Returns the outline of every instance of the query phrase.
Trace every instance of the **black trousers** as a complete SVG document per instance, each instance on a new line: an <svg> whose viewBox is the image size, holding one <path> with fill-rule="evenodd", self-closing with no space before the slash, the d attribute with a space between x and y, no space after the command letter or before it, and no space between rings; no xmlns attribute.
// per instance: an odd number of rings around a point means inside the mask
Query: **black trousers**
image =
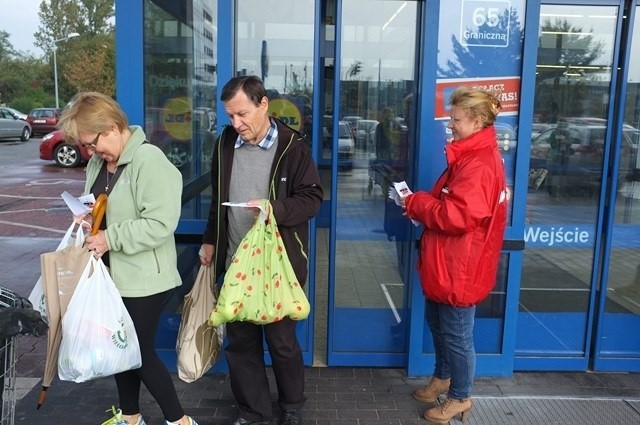
<svg viewBox="0 0 640 425"><path fill-rule="evenodd" d="M286 318L278 322L266 325L258 325L247 322L231 322L226 324L228 343L225 351L230 373L231 388L239 409L238 416L250 421L270 421L273 416L269 385L264 359L263 334L267 343L278 390L278 405L282 410L303 408L306 399L304 392L304 367L301 350L295 334L296 321Z"/></svg>
<svg viewBox="0 0 640 425"><path fill-rule="evenodd" d="M139 399L141 384L142 382L154 398L163 412L165 419L169 421L176 421L184 416L184 412L178 398L171 376L163 362L159 358L155 350L155 339L160 315L163 309L163 304L169 292L164 292L150 296L137 298L123 298L124 303L133 321L139 341L141 352L142 364L141 368L120 373L115 375L115 379L119 395L120 407L124 415L130 415L140 413Z"/></svg>

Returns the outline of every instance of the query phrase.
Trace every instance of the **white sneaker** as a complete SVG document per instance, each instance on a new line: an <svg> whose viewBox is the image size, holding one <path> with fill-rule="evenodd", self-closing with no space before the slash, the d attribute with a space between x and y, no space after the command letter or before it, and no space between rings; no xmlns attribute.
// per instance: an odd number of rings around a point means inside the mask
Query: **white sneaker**
<svg viewBox="0 0 640 425"><path fill-rule="evenodd" d="M186 417L189 419L189 425L198 425L198 424L194 419L189 416ZM176 423L173 423L165 420L166 425L176 425Z"/></svg>

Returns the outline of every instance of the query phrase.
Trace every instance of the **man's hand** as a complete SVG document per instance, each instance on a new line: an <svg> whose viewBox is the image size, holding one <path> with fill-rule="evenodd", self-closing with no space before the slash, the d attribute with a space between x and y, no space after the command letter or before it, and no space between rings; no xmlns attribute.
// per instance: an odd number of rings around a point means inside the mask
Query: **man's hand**
<svg viewBox="0 0 640 425"><path fill-rule="evenodd" d="M199 256L201 265L211 265L215 252L215 248L214 245L204 243L201 247L199 252Z"/></svg>
<svg viewBox="0 0 640 425"><path fill-rule="evenodd" d="M247 207L245 207L246 210L250 210L253 214L255 220L259 216L260 210L261 212L260 208L262 201L261 199L257 199L255 200L251 200L247 202Z"/></svg>

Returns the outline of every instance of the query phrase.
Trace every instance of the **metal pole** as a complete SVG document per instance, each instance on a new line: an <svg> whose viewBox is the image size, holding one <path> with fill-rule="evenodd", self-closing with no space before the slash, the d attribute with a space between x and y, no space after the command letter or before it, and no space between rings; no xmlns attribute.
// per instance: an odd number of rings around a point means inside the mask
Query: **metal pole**
<svg viewBox="0 0 640 425"><path fill-rule="evenodd" d="M55 96L56 108L59 108L58 84L57 67L57 59L56 57L57 43L62 41L66 41L72 38L81 36L77 33L71 33L67 35L67 36L53 41L53 48L54 70L54 80Z"/></svg>
<svg viewBox="0 0 640 425"><path fill-rule="evenodd" d="M55 96L56 108L59 108L58 86L57 67L56 52L57 48L54 41L53 55L54 65L54 78Z"/></svg>

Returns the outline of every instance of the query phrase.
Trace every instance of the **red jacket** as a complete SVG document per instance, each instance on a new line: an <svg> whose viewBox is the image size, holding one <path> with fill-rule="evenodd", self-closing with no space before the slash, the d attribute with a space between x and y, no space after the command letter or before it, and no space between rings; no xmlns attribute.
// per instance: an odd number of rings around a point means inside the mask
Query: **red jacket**
<svg viewBox="0 0 640 425"><path fill-rule="evenodd" d="M445 151L448 167L430 192L418 192L406 198L406 215L424 224L424 231L421 238L418 269L424 294L430 300L459 307L473 306L486 298L495 283L505 229L509 194L506 184L504 165L497 146L495 128L490 126L464 139L447 145Z"/></svg>

